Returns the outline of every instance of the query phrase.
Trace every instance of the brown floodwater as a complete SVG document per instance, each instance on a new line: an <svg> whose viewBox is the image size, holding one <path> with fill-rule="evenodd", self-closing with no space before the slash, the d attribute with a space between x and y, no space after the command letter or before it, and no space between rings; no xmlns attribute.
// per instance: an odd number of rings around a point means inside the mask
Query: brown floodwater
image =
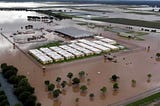
<svg viewBox="0 0 160 106"><path fill-rule="evenodd" d="M148 52L143 50L138 52L135 52L123 55L117 56L118 63L113 63L108 61L104 62L104 60L102 56L85 59L67 63L49 65L44 75L41 68L36 65L22 53L18 50L13 48L13 46L4 38L0 35L0 63L7 62L5 63L11 64L19 68L19 74L26 75L29 79L30 83L37 89L35 93L38 97L38 101L42 103L42 106L76 106L75 98L80 98L79 102L79 106L105 106L112 103L134 96L147 90L156 87L160 85L159 80L160 80L159 73L160 63L154 60L155 52L159 51L159 38L152 35L146 35L146 41L124 40L130 43L135 43L135 44L143 47L144 46L151 45L151 50ZM59 101L54 101L46 91L44 84L44 80L49 80L54 83L57 76L61 76L63 80L68 80L65 75L69 72L73 72L74 76L78 76L78 72L83 70L89 74L86 79L88 78L92 79L88 85L86 80L81 84L85 84L88 86L87 94L83 95L78 91L69 86L65 88L66 92L59 97ZM120 89L117 93L113 92L112 85L113 84L109 79L113 74L117 74L120 78L118 82L119 82ZM102 97L100 90L101 86L106 86L108 90L105 97ZM148 72L152 74L151 82L149 84L147 81L147 76ZM137 81L136 87L133 88L131 85L131 80L134 79ZM95 95L93 102L90 99L88 95L93 92ZM103 36L110 36L109 32L108 34ZM102 72L98 75L97 72ZM113 35L112 37L118 38ZM122 59L125 57L125 60Z"/></svg>

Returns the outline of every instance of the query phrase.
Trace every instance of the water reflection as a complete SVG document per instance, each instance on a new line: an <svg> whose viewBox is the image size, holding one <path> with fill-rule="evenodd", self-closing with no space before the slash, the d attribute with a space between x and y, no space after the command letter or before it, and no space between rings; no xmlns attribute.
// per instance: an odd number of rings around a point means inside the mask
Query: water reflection
<svg viewBox="0 0 160 106"><path fill-rule="evenodd" d="M24 21L22 22L27 21L27 16L32 15L33 16L34 15L35 16L39 14L35 12L21 11L0 11L0 15L1 19L0 20L0 24L7 23L12 23L16 21Z"/></svg>

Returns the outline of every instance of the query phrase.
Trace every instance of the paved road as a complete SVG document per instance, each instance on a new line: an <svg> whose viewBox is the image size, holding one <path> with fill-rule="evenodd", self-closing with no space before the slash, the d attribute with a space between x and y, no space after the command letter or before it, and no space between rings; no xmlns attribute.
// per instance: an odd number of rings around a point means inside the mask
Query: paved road
<svg viewBox="0 0 160 106"><path fill-rule="evenodd" d="M7 82L7 80L3 78L2 74L0 72L0 82L2 86L1 89L2 87L2 89L5 93L9 102L10 106L14 106L16 103L20 103L20 102L14 94L13 91L13 86Z"/></svg>

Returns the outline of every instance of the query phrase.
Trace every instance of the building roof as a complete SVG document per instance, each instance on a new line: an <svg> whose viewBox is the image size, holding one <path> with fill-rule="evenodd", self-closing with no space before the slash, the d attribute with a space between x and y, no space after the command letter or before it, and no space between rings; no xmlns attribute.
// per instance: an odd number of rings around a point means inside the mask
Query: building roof
<svg viewBox="0 0 160 106"><path fill-rule="evenodd" d="M72 38L76 38L74 39L79 38L83 38L87 37L94 36L94 34L88 31L83 30L72 27L66 27L68 28L64 28L55 30L55 32L61 33L68 36Z"/></svg>

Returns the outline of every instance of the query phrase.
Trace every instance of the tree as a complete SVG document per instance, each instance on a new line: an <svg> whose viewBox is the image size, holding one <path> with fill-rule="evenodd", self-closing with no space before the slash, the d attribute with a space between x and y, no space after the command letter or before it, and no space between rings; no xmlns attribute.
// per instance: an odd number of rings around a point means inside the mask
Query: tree
<svg viewBox="0 0 160 106"><path fill-rule="evenodd" d="M160 53L156 53L156 55L159 59L160 57Z"/></svg>
<svg viewBox="0 0 160 106"><path fill-rule="evenodd" d="M116 92L119 88L119 87L118 83L114 83L113 86L113 88Z"/></svg>
<svg viewBox="0 0 160 106"><path fill-rule="evenodd" d="M51 81L47 80L44 82L47 87L50 83L50 82Z"/></svg>
<svg viewBox="0 0 160 106"><path fill-rule="evenodd" d="M61 77L57 77L56 82L59 84L61 81Z"/></svg>
<svg viewBox="0 0 160 106"><path fill-rule="evenodd" d="M28 98L24 104L23 102L24 106L35 106L36 104L36 100L37 100L36 96L32 95L29 97Z"/></svg>
<svg viewBox="0 0 160 106"><path fill-rule="evenodd" d="M37 103L36 106L41 106L41 103Z"/></svg>
<svg viewBox="0 0 160 106"><path fill-rule="evenodd" d="M61 94L61 91L58 89L57 89L53 91L53 97L56 98Z"/></svg>
<svg viewBox="0 0 160 106"><path fill-rule="evenodd" d="M1 67L2 70L6 68L7 67L7 63L3 63L2 62Z"/></svg>
<svg viewBox="0 0 160 106"><path fill-rule="evenodd" d="M53 91L55 87L55 85L53 84L49 84L48 87L48 91Z"/></svg>
<svg viewBox="0 0 160 106"><path fill-rule="evenodd" d="M147 74L147 77L150 78L152 77L152 74Z"/></svg>
<svg viewBox="0 0 160 106"><path fill-rule="evenodd" d="M29 85L28 80L29 79L25 78L21 80L20 80L18 84L18 86L29 86L30 84Z"/></svg>
<svg viewBox="0 0 160 106"><path fill-rule="evenodd" d="M19 103L17 103L13 106L23 106Z"/></svg>
<svg viewBox="0 0 160 106"><path fill-rule="evenodd" d="M84 92L88 89L86 85L82 85L80 88L81 91Z"/></svg>
<svg viewBox="0 0 160 106"><path fill-rule="evenodd" d="M136 80L131 80L132 84L132 87L135 87L136 83Z"/></svg>
<svg viewBox="0 0 160 106"><path fill-rule="evenodd" d="M74 82L71 84L75 85L78 85L80 83L80 79L76 77L75 78L74 77L72 81Z"/></svg>
<svg viewBox="0 0 160 106"><path fill-rule="evenodd" d="M79 102L79 98L75 98L75 102L78 103Z"/></svg>
<svg viewBox="0 0 160 106"><path fill-rule="evenodd" d="M73 76L73 73L69 72L67 75L67 77L71 80Z"/></svg>
<svg viewBox="0 0 160 106"><path fill-rule="evenodd" d="M93 94L95 93L90 93L89 95L90 99L93 99L95 95Z"/></svg>
<svg viewBox="0 0 160 106"><path fill-rule="evenodd" d="M65 87L67 84L66 80L65 82L64 80L61 84L61 87L64 88L65 88Z"/></svg>
<svg viewBox="0 0 160 106"><path fill-rule="evenodd" d="M80 71L79 74L80 79L81 78L85 76L85 72L84 71Z"/></svg>
<svg viewBox="0 0 160 106"><path fill-rule="evenodd" d="M17 74L17 71L15 70L9 70L4 73L4 77L8 79L12 76Z"/></svg>
<svg viewBox="0 0 160 106"><path fill-rule="evenodd" d="M18 97L18 99L24 103L28 98L30 95L31 97L31 93L27 91L25 91L21 93Z"/></svg>
<svg viewBox="0 0 160 106"><path fill-rule="evenodd" d="M120 77L116 75L112 75L111 80L112 78L112 81L116 82L119 78Z"/></svg>
<svg viewBox="0 0 160 106"><path fill-rule="evenodd" d="M104 86L99 90L104 94L107 92L107 88Z"/></svg>
<svg viewBox="0 0 160 106"><path fill-rule="evenodd" d="M147 74L148 80L146 81L150 82L152 75L153 74Z"/></svg>

